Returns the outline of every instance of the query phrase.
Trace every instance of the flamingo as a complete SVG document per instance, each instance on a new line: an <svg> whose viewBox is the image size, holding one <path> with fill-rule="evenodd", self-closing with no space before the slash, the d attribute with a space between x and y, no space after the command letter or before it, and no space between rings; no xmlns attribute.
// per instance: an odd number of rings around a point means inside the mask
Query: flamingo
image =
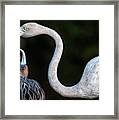
<svg viewBox="0 0 119 120"><path fill-rule="evenodd" d="M63 44L62 40L60 36L56 31L52 29L41 25L34 22L30 22L25 24L20 27L20 36L24 37L25 38L33 37L37 35L41 35L44 34L48 35L53 38L53 39L55 42L55 50L53 56L49 65L48 72L48 77L49 83L54 90L61 95L65 97L78 98L86 98L91 99L99 97L99 56L97 56L93 58L87 63L81 78L79 82L76 85L68 87L61 84L58 78L57 73L58 66L60 61L63 50Z"/></svg>

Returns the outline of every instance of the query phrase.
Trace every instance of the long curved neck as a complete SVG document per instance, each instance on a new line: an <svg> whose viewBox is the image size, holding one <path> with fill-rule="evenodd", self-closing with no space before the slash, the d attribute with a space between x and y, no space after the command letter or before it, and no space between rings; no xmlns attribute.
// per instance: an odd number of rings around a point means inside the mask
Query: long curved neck
<svg viewBox="0 0 119 120"><path fill-rule="evenodd" d="M59 80L58 81L57 72L58 65L60 61L60 60L63 50L63 45L61 37L58 35L58 33L51 29L47 28L47 34L52 37L55 41L56 47L54 53L54 54L51 61L49 65L48 74L48 76L49 82L52 88L57 92L63 96L68 96L66 97L71 96L73 96L71 95L75 96L77 92L77 91L73 89L77 87L76 86L74 87L75 86L71 87L67 87L61 84Z"/></svg>

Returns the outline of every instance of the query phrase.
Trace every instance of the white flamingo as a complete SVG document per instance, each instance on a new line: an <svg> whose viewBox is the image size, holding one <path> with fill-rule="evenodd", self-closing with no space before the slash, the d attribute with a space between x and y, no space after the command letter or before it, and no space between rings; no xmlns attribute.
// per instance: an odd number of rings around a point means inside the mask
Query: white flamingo
<svg viewBox="0 0 119 120"><path fill-rule="evenodd" d="M57 71L58 65L60 61L63 50L63 45L62 40L58 33L52 29L49 28L36 23L29 22L21 26L20 31L20 36L24 37L25 38L33 37L34 36L44 34L51 36L54 39L56 46L54 53L54 54L51 61L49 65L48 74L48 76L49 82L52 88L61 95L67 97L77 97L86 98L90 99L99 97L99 56L92 59L88 62L85 68L82 76L80 81L75 85L70 87L67 87L61 84L57 76Z"/></svg>

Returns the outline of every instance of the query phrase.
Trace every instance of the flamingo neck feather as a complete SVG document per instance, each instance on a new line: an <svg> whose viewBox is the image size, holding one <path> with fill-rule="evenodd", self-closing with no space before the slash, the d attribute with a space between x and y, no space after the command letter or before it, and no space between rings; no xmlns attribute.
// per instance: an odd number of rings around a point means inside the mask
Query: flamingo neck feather
<svg viewBox="0 0 119 120"><path fill-rule="evenodd" d="M73 89L77 87L76 86L74 87L67 87L61 84L58 78L57 73L58 66L60 61L63 50L63 43L61 38L57 32L49 28L47 28L47 30L46 30L48 35L52 37L54 39L56 47L55 46L55 50L51 61L49 65L48 74L48 76L49 82L52 88L57 92L63 96L68 97L73 95L74 97L75 95L77 92L78 91Z"/></svg>

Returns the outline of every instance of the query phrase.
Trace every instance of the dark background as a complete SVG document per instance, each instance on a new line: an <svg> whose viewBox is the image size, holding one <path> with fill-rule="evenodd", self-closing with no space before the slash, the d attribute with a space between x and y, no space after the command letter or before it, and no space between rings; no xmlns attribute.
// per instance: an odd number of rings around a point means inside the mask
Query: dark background
<svg viewBox="0 0 119 120"><path fill-rule="evenodd" d="M58 32L58 33L61 37L63 41L64 47L63 53L58 69L58 76L61 83L66 86L70 86L74 85L78 82L80 81L82 74L87 62L94 57L99 55L99 21L97 20L77 20L79 21L73 20L64 20L66 21L60 20L61 21L55 20L44 20L41 21L37 20L21 20L20 22L20 26L28 22L35 22L53 29ZM45 92L46 96L46 100L69 100L73 99L75 98L71 98L62 97L51 88L48 82L48 66L52 57L55 48L55 44L52 38L47 35L40 35L30 38L20 38L20 47L25 51L27 59L27 64L29 68L29 78L30 78L34 79L40 83ZM76 98L74 99L79 99L83 100L80 98ZM97 98L95 99L100 99L98 98Z"/></svg>

